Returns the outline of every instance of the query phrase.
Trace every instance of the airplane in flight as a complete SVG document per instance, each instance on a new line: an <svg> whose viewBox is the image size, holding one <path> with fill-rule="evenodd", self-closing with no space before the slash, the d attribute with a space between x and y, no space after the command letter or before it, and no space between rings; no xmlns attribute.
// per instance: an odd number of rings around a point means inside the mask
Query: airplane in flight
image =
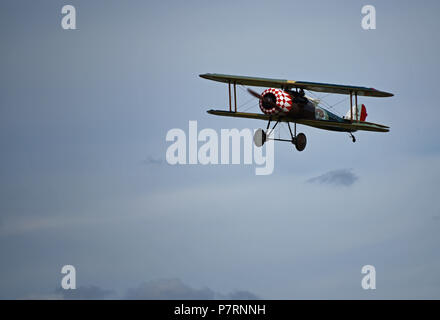
<svg viewBox="0 0 440 320"><path fill-rule="evenodd" d="M352 133L361 130L365 131L388 132L390 127L381 124L366 122L367 113L365 105L358 106L358 96L377 97L392 97L392 93L365 87L301 81L286 80L208 73L199 75L203 78L228 84L229 94L229 111L221 110L209 110L208 113L213 115L257 119L268 121L266 130L258 129L254 135L254 144L260 148L266 142L277 125L281 122L287 123L290 133L290 139L273 138L272 140L292 142L298 151L303 151L307 143L307 139L304 133L296 133L296 124L304 125L326 130L344 132L349 132L353 142L357 141ZM322 107L319 99L306 96L304 90L336 94L345 94L350 96L350 109L343 118ZM262 113L237 112L237 103L236 85L263 87L268 88L260 94L248 88L248 92L253 96L259 99L259 106ZM231 86L233 86L234 110L232 108ZM292 132L290 123L294 123L294 131ZM271 129L270 126L272 121L276 122Z"/></svg>

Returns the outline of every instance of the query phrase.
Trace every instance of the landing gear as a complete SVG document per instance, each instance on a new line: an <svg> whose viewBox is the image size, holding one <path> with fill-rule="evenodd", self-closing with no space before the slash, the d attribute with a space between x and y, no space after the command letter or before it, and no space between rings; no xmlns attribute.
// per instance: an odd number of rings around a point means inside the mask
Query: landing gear
<svg viewBox="0 0 440 320"><path fill-rule="evenodd" d="M307 139L304 133L299 133L297 136L296 131L296 123L294 123L294 135L292 132L289 121L288 124L289 131L291 135L291 141L295 146L298 151L303 151L305 148L307 143Z"/></svg>
<svg viewBox="0 0 440 320"><path fill-rule="evenodd" d="M294 132L293 134L289 122L287 122L289 130L291 135L291 139L289 140L286 139L272 138L272 140L290 142L295 145L296 149L299 151L303 151L305 148L307 143L307 139L304 133L296 134L296 123L294 123ZM265 132L263 129L258 129L255 133L253 138L255 146L259 147L263 146L279 122L279 121L276 122L272 129L269 129L271 120L269 121Z"/></svg>
<svg viewBox="0 0 440 320"><path fill-rule="evenodd" d="M352 142L355 143L356 141L356 139L354 135L350 132L349 133L352 139Z"/></svg>
<svg viewBox="0 0 440 320"><path fill-rule="evenodd" d="M302 151L305 149L307 142L307 140L305 134L301 133L299 133L296 137L294 141L291 142L295 144L295 146L298 151Z"/></svg>
<svg viewBox="0 0 440 320"><path fill-rule="evenodd" d="M253 138L254 144L258 147L259 147L263 146L266 141L266 134L263 129L258 129L255 133Z"/></svg>

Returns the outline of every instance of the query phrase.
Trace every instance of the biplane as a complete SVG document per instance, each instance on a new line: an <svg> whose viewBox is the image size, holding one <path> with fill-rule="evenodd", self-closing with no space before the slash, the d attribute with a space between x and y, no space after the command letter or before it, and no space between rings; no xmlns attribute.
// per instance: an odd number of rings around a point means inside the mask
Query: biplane
<svg viewBox="0 0 440 320"><path fill-rule="evenodd" d="M358 106L358 96L375 97L392 97L392 93L376 90L378 89L357 86L275 79L242 76L206 73L199 76L203 78L228 84L229 100L229 110L209 110L208 113L213 115L266 120L267 124L266 130L259 129L255 132L254 139L255 146L261 147L268 139L291 142L299 152L306 148L307 140L305 134L296 132L296 125L299 124L332 131L348 132L354 143L356 139L352 133L360 130L380 132L389 132L389 127L381 124L366 122L367 113L365 105ZM332 94L345 94L350 96L350 109L343 118L320 106L320 99L305 95L304 90ZM237 94L236 85L263 87L268 88L260 94L248 88L247 91L253 96L259 100L259 106L262 113L237 112ZM290 139L272 138L271 134L280 122L287 123L290 134ZM231 87L233 88L234 111L233 109ZM293 133L289 123L294 123ZM270 128L271 122L275 122L272 128Z"/></svg>

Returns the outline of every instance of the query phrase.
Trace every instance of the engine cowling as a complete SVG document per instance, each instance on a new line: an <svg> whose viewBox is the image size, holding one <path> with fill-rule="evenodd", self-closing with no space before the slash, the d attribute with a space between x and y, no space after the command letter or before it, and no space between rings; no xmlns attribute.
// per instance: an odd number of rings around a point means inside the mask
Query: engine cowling
<svg viewBox="0 0 440 320"><path fill-rule="evenodd" d="M292 99L291 95L283 90L274 88L267 89L261 94L262 98L259 103L261 111L266 114L270 114L287 113L292 109ZM278 108L273 105L275 102Z"/></svg>

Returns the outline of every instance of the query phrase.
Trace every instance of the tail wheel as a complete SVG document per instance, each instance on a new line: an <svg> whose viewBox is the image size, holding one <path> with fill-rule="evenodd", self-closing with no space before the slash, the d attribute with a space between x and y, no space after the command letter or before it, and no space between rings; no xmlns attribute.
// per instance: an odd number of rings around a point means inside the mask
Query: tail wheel
<svg viewBox="0 0 440 320"><path fill-rule="evenodd" d="M303 151L305 149L307 142L307 140L305 134L301 133L300 133L296 136L295 141L295 145L297 150L299 151Z"/></svg>

